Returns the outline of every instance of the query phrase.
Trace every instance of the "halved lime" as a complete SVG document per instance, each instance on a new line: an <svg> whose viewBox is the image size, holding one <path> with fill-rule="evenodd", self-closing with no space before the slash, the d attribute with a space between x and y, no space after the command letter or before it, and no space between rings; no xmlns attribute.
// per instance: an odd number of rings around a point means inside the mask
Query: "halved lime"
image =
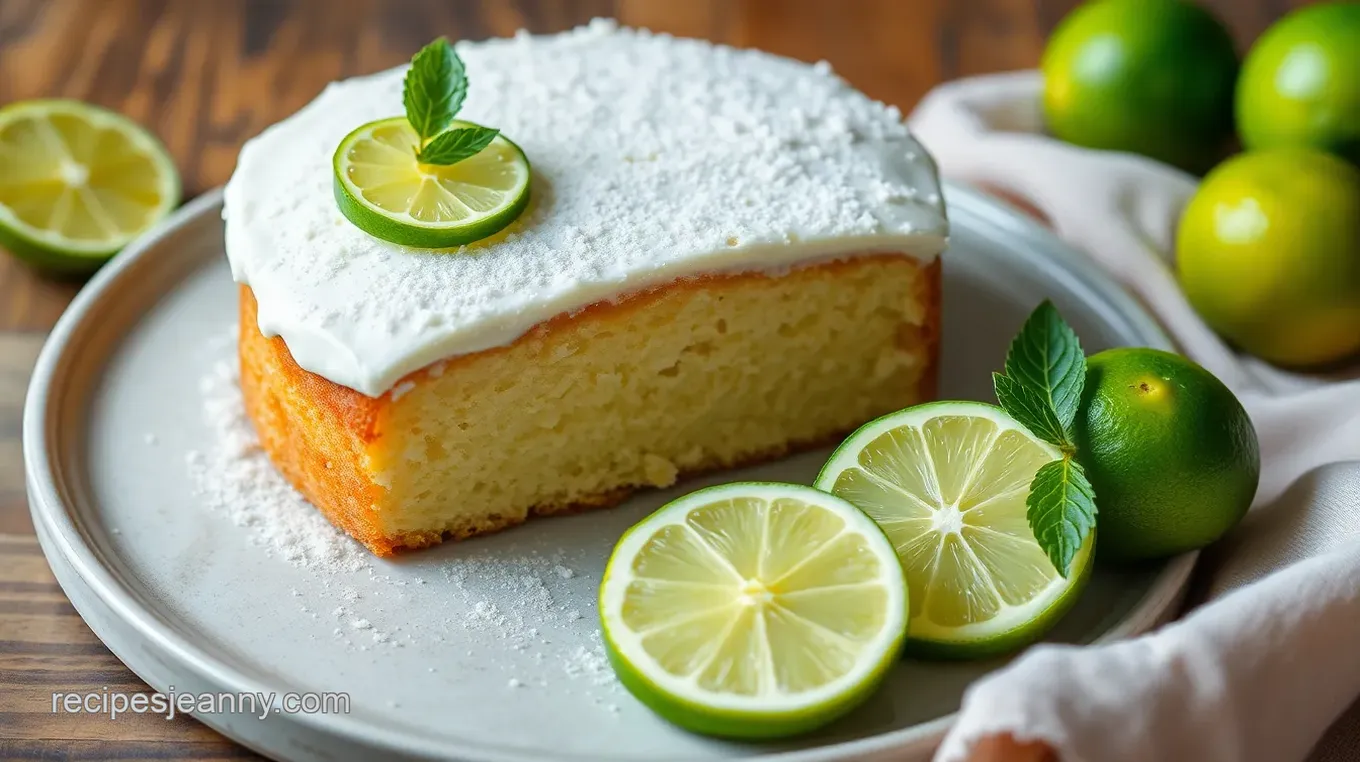
<svg viewBox="0 0 1360 762"><path fill-rule="evenodd" d="M12 103L0 109L0 245L38 267L56 272L81 273L93 271L130 241L169 213L179 202L180 186L174 164L162 145L149 132L123 116L89 104L68 100L33 100Z"/></svg>
<svg viewBox="0 0 1360 762"><path fill-rule="evenodd" d="M1061 456L1053 446L1037 438L998 407L976 402L937 402L906 409L871 422L852 434L834 453L817 479L816 486L851 502L871 516L886 532L901 559L910 588L909 652L953 658L975 658L1009 651L1037 640L1070 608L1089 573L1093 540L1088 540L1073 561L1068 579L1061 577L1036 541L1025 515L1030 482L1041 466Z"/></svg>
<svg viewBox="0 0 1360 762"><path fill-rule="evenodd" d="M371 235L401 245L422 248L451 248L486 238L505 228L523 212L530 198L530 164L520 148L501 134L476 155L452 165L431 165L418 163L419 137L404 116L367 123L345 136L334 154L334 190L341 212L354 224ZM453 121L449 129L478 126L468 122Z"/></svg>
<svg viewBox="0 0 1360 762"><path fill-rule="evenodd" d="M805 486L768 483L737 483L704 489L671 502L629 530L619 541L608 563L600 592L599 607L607 653L621 682L642 702L675 724L701 733L742 738L768 738L812 730L842 715L869 696L895 662L904 642L908 589L890 542L874 522L846 501Z"/></svg>

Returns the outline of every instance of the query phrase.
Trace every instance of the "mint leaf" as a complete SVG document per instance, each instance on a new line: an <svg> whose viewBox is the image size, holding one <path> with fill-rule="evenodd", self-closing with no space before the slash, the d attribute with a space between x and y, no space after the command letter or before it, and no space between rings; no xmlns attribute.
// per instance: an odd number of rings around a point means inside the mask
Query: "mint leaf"
<svg viewBox="0 0 1360 762"><path fill-rule="evenodd" d="M1005 364L1005 374L1042 395L1051 407L1064 430L1069 430L1076 416L1085 378L1085 358L1078 338L1050 301L1045 300L1029 317L1011 345Z"/></svg>
<svg viewBox="0 0 1360 762"><path fill-rule="evenodd" d="M423 142L440 133L447 127L460 108L466 95L467 87L464 65L447 39L440 37L416 53L404 80L403 89L403 104L408 120Z"/></svg>
<svg viewBox="0 0 1360 762"><path fill-rule="evenodd" d="M1037 391L1021 383L1013 377L994 373L993 378L996 395L1001 406L1008 414L1027 428L1036 436L1064 450L1073 448L1062 424L1046 398Z"/></svg>
<svg viewBox="0 0 1360 762"><path fill-rule="evenodd" d="M1061 575L1066 578L1070 571L1071 562L1095 525L1097 511L1094 492L1081 466L1070 455L1041 467L1031 482L1027 505L1027 519L1037 541Z"/></svg>
<svg viewBox="0 0 1360 762"><path fill-rule="evenodd" d="M417 158L419 162L426 164L451 165L475 155L487 147L499 133L499 129L487 128L478 126L451 130L438 135L419 151Z"/></svg>
<svg viewBox="0 0 1360 762"><path fill-rule="evenodd" d="M1051 302L1046 300L1033 311L1010 346L1003 374L993 374L994 388L1002 408L1036 436L1060 448L1063 458L1043 465L1033 476L1027 501L1027 520L1038 543L1063 578L1068 576L1072 560L1092 532L1096 519L1095 493L1080 465L1074 458L1076 448L1069 433L1077 414L1085 379L1085 359L1079 340Z"/></svg>

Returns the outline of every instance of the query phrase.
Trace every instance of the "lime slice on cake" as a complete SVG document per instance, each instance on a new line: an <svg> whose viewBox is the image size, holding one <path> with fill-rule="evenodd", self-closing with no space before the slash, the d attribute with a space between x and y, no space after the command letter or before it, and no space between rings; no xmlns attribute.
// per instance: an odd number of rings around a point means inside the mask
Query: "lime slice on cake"
<svg viewBox="0 0 1360 762"><path fill-rule="evenodd" d="M422 164L416 159L421 139L404 116L367 123L347 135L334 154L334 192L341 211L352 223L371 235L401 245L422 248L447 248L466 244L492 236L514 221L527 206L530 195L530 164L518 146L500 134L478 154L451 165ZM449 129L476 127L473 123L453 121Z"/></svg>
<svg viewBox="0 0 1360 762"><path fill-rule="evenodd" d="M1074 602L1089 573L1093 540L1088 540L1073 560L1069 579L1061 577L1035 539L1025 514L1030 482L1041 466L1062 456L1056 448L1034 436L998 407L976 402L938 402L910 408L866 424L839 446L818 477L816 486L852 502L880 524L897 550L910 586L909 652L956 658L975 658L1009 651L1039 639Z"/></svg>
<svg viewBox="0 0 1360 762"><path fill-rule="evenodd" d="M805 486L768 483L736 483L701 490L671 502L629 530L619 541L606 568L598 600L606 649L620 681L641 701L673 723L697 732L739 738L768 738L811 730L839 717L870 695L896 660L904 641L908 589L892 546L876 523L846 501Z"/></svg>
<svg viewBox="0 0 1360 762"><path fill-rule="evenodd" d="M15 102L0 109L0 245L41 269L77 274L93 271L139 234L168 214L179 201L180 185L174 165L164 148L149 132L123 116L89 104L67 100L38 100Z"/></svg>

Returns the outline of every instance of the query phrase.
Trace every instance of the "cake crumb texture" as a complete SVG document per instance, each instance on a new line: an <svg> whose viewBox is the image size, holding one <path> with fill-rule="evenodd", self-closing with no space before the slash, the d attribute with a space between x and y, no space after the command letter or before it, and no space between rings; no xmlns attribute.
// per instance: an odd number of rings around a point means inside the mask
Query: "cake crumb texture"
<svg viewBox="0 0 1360 762"><path fill-rule="evenodd" d="M636 488L668 486L685 474L750 463L830 440L873 418L934 396L940 287L939 265L904 256L875 255L799 268L780 276L756 273L703 276L634 294L543 322L510 345L445 361L401 379L401 392L371 398L297 367L282 339L264 337L256 328L254 294L241 287L242 392L264 448L289 480L332 521L379 555L503 529L535 516L617 504Z"/></svg>

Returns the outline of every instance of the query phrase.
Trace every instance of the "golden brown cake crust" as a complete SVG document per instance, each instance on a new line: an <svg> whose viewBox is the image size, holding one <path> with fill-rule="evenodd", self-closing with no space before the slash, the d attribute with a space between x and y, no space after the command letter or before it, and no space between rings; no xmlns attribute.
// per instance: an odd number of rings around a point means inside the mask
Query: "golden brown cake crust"
<svg viewBox="0 0 1360 762"><path fill-rule="evenodd" d="M263 448L291 484L335 523L380 556L495 531L522 523L526 517L504 516L456 531L387 534L382 530L377 511L385 491L365 469L369 451L383 436L381 423L394 403L391 390L375 399L300 368L281 337L266 337L258 330L257 303L249 286L239 287L241 381L247 414L254 423ZM770 276L758 273L705 275L634 293L542 322L512 344L448 360L407 375L396 386L424 381L429 375L457 374L459 366L511 349L520 343L549 339L585 316L627 319L627 313L643 308L676 289L719 290L737 288ZM929 362L919 388L922 399L932 399L936 394L941 296L941 265L937 260L920 268L927 280L924 324L911 340L925 343ZM834 442L848 430L810 441L796 441L731 462L712 462L681 470L680 478L703 472L754 464ZM565 502L530 506L527 515L563 514L618 505L642 485L629 485ZM887 254L832 261L806 269L831 271L880 257L903 259L903 255Z"/></svg>

